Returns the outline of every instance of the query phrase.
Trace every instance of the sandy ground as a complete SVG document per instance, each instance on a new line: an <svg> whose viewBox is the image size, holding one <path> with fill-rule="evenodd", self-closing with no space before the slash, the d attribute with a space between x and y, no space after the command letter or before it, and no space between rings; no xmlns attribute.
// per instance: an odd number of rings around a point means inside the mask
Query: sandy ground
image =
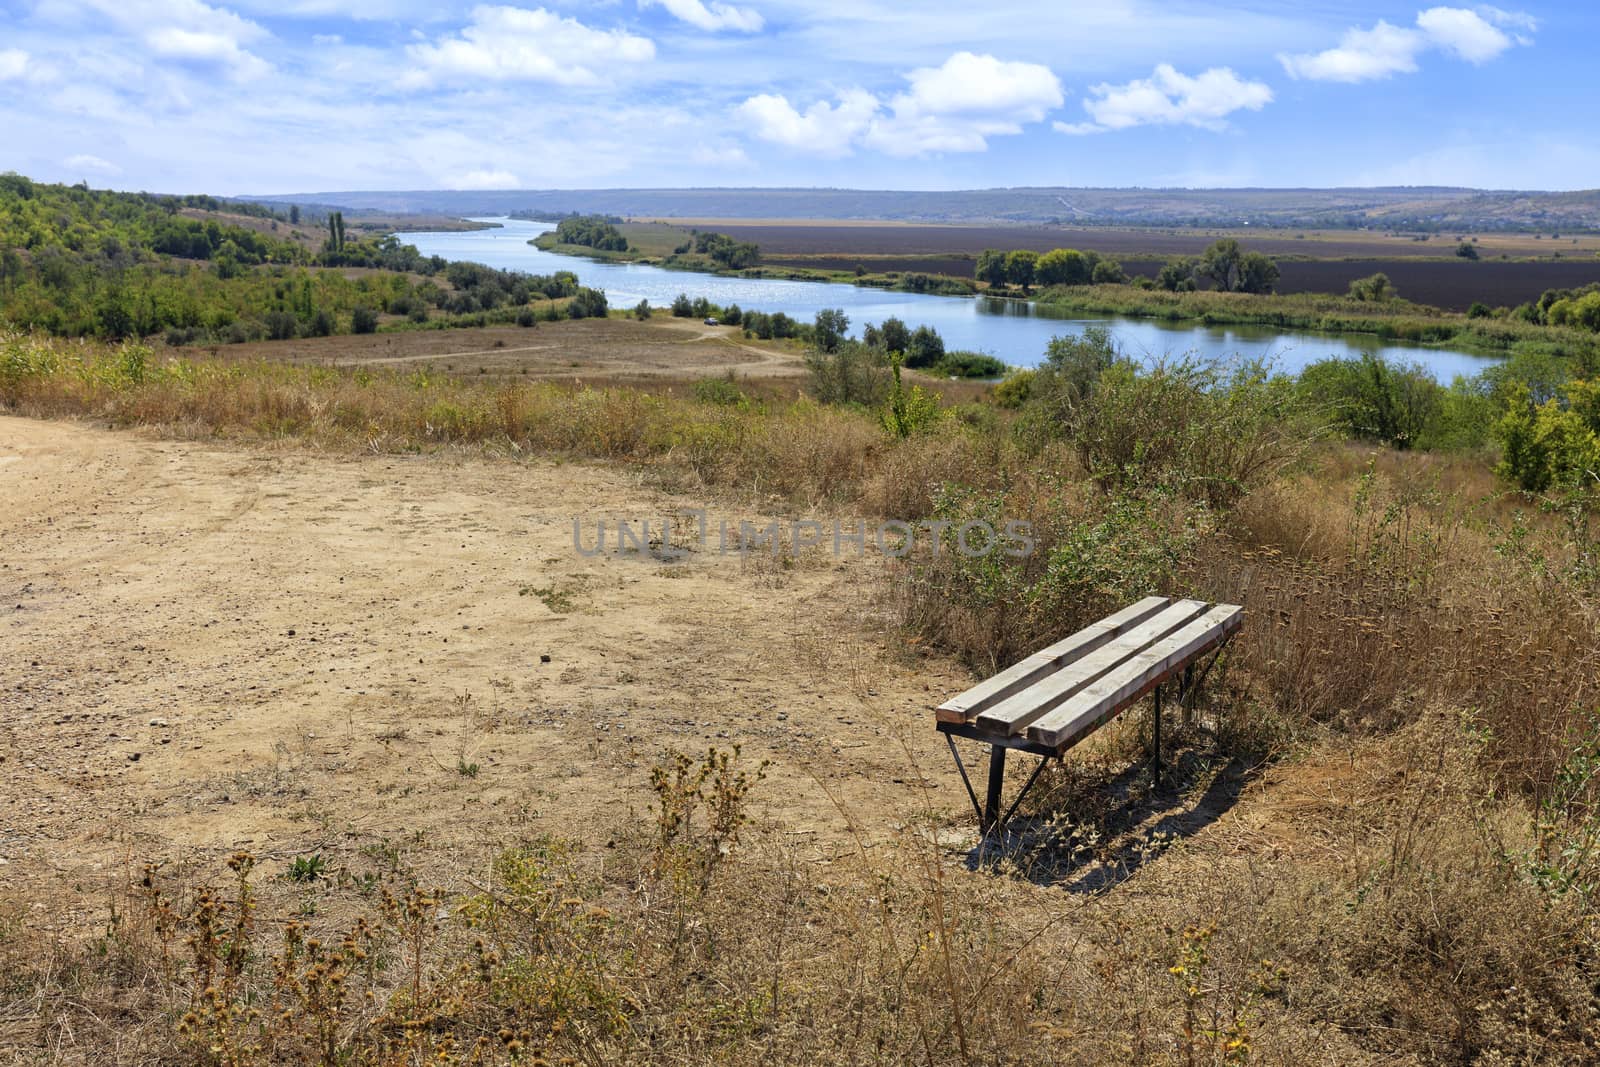
<svg viewBox="0 0 1600 1067"><path fill-rule="evenodd" d="M351 458L167 442L75 424L0 417L0 864L0 882L40 901L82 901L144 859L185 854L203 865L244 846L275 864L315 851L330 856L394 842L467 864L482 862L512 827L595 838L649 802L648 767L667 746L691 752L739 743L749 759L775 761L757 807L824 849L843 838L844 822L827 792L868 820L890 821L933 796L959 818L967 803L926 709L969 682L951 663L911 655L877 629L869 607L883 562L804 557L794 565L705 551L668 565L648 555L583 557L573 550L572 518L583 517L587 545L598 515L645 518L708 502L667 495L620 469L444 456ZM902 740L934 783L927 795L908 768Z"/></svg>

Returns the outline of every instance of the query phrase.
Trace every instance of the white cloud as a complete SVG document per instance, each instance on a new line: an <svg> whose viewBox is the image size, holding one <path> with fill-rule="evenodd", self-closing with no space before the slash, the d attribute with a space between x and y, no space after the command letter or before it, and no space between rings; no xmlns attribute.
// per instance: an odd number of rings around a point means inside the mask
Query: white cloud
<svg viewBox="0 0 1600 1067"><path fill-rule="evenodd" d="M521 186L517 176L504 169L475 169L446 178L443 183L446 188L469 190L515 189Z"/></svg>
<svg viewBox="0 0 1600 1067"><path fill-rule="evenodd" d="M0 50L0 81L15 80L23 78L28 69L30 58L28 53L20 49L11 48Z"/></svg>
<svg viewBox="0 0 1600 1067"><path fill-rule="evenodd" d="M614 85L617 67L646 63L655 57L654 42L622 31L597 31L571 18L561 17L547 10L485 5L473 8L471 23L460 31L460 36L407 47L407 52L416 67L401 80L406 87L427 86L441 80L497 81L526 80L569 86Z"/></svg>
<svg viewBox="0 0 1600 1067"><path fill-rule="evenodd" d="M756 32L761 30L765 24L762 15L754 9L727 4L712 0L708 3L698 0L639 0L639 7L661 6L679 20L709 32L728 30L744 32Z"/></svg>
<svg viewBox="0 0 1600 1067"><path fill-rule="evenodd" d="M1123 85L1100 84L1090 88L1091 97L1083 105L1092 121L1081 123L1056 122L1053 127L1060 133L1085 134L1149 125L1185 124L1213 130L1224 129L1226 116L1240 110L1259 110L1274 99L1271 89L1264 83L1244 80L1229 68L1212 68L1194 76L1184 75L1169 64L1160 64L1149 79L1137 79Z"/></svg>
<svg viewBox="0 0 1600 1067"><path fill-rule="evenodd" d="M247 50L245 46L272 37L262 26L225 8L214 7L198 0L44 0L37 9L43 18L69 23L76 32L86 25L109 24L143 40L149 51L160 58L211 64L227 69L238 79L257 78L272 69L263 59Z"/></svg>
<svg viewBox="0 0 1600 1067"><path fill-rule="evenodd" d="M911 90L896 99L897 110L902 100L921 113L956 114L1009 114L1024 121L1038 121L1048 109L1061 106L1063 91L1058 78L1048 67L1031 63L1001 61L990 55L979 55L965 51L954 54L939 67L918 68L907 75Z"/></svg>
<svg viewBox="0 0 1600 1067"><path fill-rule="evenodd" d="M783 95L761 94L750 97L735 109L736 115L752 124L754 134L761 139L825 156L849 155L852 143L865 131L880 106L877 98L864 90L852 89L840 94L837 105L818 100L803 112L798 111Z"/></svg>
<svg viewBox="0 0 1600 1067"><path fill-rule="evenodd" d="M270 71L270 65L256 56L240 47L237 41L223 33L190 30L173 27L162 27L145 34L146 43L155 55L167 58L217 63L230 69L237 77L245 79L258 77Z"/></svg>
<svg viewBox="0 0 1600 1067"><path fill-rule="evenodd" d="M1036 64L1003 61L988 55L959 52L937 67L919 68L905 75L910 87L886 101L860 88L840 94L835 105L819 100L802 112L781 95L763 94L749 98L736 111L753 125L756 137L827 156L845 156L858 144L895 156L911 156L942 152L973 152L986 150L988 137L1020 133L1023 123L1040 121L1049 110L1060 106L1064 98L1060 82L1049 68Z"/></svg>
<svg viewBox="0 0 1600 1067"><path fill-rule="evenodd" d="M1318 53L1279 55L1279 60L1292 78L1351 83L1387 78L1395 74L1416 72L1420 55L1435 48L1477 65L1489 61L1516 44L1531 44L1531 39L1519 33L1508 33L1504 27L1532 31L1538 24L1531 16L1486 6L1472 9L1439 6L1418 13L1415 28L1395 26L1381 20L1370 29L1352 28L1343 35L1338 46Z"/></svg>
<svg viewBox="0 0 1600 1067"><path fill-rule="evenodd" d="M122 168L100 157L89 154L78 154L67 158L63 161L63 165L70 170L78 172L91 171L109 175L114 175L122 173Z"/></svg>
<svg viewBox="0 0 1600 1067"><path fill-rule="evenodd" d="M1474 11L1458 8L1436 7L1420 12L1416 21L1420 30L1439 46L1474 64L1486 62L1512 46L1512 40L1507 34Z"/></svg>

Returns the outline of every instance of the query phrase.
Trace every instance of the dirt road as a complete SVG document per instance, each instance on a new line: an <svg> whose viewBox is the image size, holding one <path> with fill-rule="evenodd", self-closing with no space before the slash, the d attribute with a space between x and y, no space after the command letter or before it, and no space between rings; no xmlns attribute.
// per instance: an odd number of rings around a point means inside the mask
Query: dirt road
<svg viewBox="0 0 1600 1067"><path fill-rule="evenodd" d="M274 863L317 851L334 859L377 844L410 849L459 874L482 862L512 833L547 832L595 838L649 802L648 767L668 745L690 752L741 743L748 759L775 761L757 803L824 848L841 837L844 823L822 785L865 818L889 820L923 800L899 740L904 737L954 814L966 803L924 709L966 681L948 662L898 659L861 614L881 563L805 558L789 568L768 559L700 553L670 565L646 555L583 557L573 550L573 517L582 518L589 544L596 516L659 517L675 508L716 503L661 493L623 469L447 456L355 458L166 442L79 425L0 417L0 855L6 883L41 900L108 884L141 859L187 855L204 862L245 846Z"/></svg>

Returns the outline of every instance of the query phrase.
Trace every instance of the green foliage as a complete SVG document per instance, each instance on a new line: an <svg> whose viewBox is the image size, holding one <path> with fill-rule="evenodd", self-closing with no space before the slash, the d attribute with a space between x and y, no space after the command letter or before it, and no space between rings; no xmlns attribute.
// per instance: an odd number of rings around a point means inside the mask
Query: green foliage
<svg viewBox="0 0 1600 1067"><path fill-rule="evenodd" d="M1421 364L1395 365L1368 353L1354 359L1332 358L1309 365L1301 374L1297 390L1310 405L1325 412L1330 421L1346 435L1382 442L1403 449L1416 446L1431 425L1435 425L1442 410L1444 391Z"/></svg>
<svg viewBox="0 0 1600 1067"><path fill-rule="evenodd" d="M1173 292L1184 291L1193 291L1196 287L1195 277L1200 261L1195 257L1176 257L1167 261L1158 271L1155 281L1157 286L1164 290Z"/></svg>
<svg viewBox="0 0 1600 1067"><path fill-rule="evenodd" d="M302 883L308 883L320 880L324 876L326 869L326 862L323 856L319 853L308 856L296 857L284 875L291 881Z"/></svg>
<svg viewBox="0 0 1600 1067"><path fill-rule="evenodd" d="M587 317L605 318L607 314L607 303L605 293L601 290L582 286L574 295L567 305L568 316L573 319L579 319Z"/></svg>
<svg viewBox="0 0 1600 1067"><path fill-rule="evenodd" d="M1565 384L1563 395L1536 404L1530 390L1519 382L1512 386L1506 409L1494 430L1503 450L1500 473L1527 491L1544 491L1556 485L1592 489L1600 485L1600 380L1572 379Z"/></svg>
<svg viewBox="0 0 1600 1067"><path fill-rule="evenodd" d="M1031 287L1035 279L1035 270L1039 257L1038 253L1026 249L1010 251L1005 258L1005 276L1008 283L1027 289Z"/></svg>
<svg viewBox="0 0 1600 1067"><path fill-rule="evenodd" d="M890 353L906 353L910 345L911 333L903 321L895 317L891 317L884 320L881 326L867 324L863 331L863 343Z"/></svg>
<svg viewBox="0 0 1600 1067"><path fill-rule="evenodd" d="M1394 289L1391 281L1385 273L1379 272L1353 281L1349 284L1348 295L1357 301L1379 303L1398 298L1398 292Z"/></svg>
<svg viewBox="0 0 1600 1067"><path fill-rule="evenodd" d="M1037 372L1030 369L1023 369L1012 372L995 386L993 397L996 404L1000 407L1013 410L1023 407L1031 397Z"/></svg>
<svg viewBox="0 0 1600 1067"><path fill-rule="evenodd" d="M1104 327L1092 327L1079 336L1055 338L1031 381L1018 430L1023 442L1036 449L1057 439L1072 444L1082 467L1101 485L1116 492L1160 491L1226 508L1297 455L1311 430L1300 422L1301 407L1291 379L1270 375L1262 365L1246 364L1235 368L1185 361L1142 371L1118 352Z"/></svg>
<svg viewBox="0 0 1600 1067"><path fill-rule="evenodd" d="M819 352L830 354L836 352L845 341L849 325L849 319L841 309L824 309L817 312L812 329L813 344Z"/></svg>
<svg viewBox="0 0 1600 1067"><path fill-rule="evenodd" d="M905 349L905 363L907 367L918 368L931 367L945 358L945 349L943 339L934 328L921 324L911 334L907 341Z"/></svg>
<svg viewBox="0 0 1600 1067"><path fill-rule="evenodd" d="M891 357L892 383L888 399L879 416L885 429L892 435L902 439L931 431L944 419L944 413L936 398L914 385L908 390L903 386L900 357Z"/></svg>
<svg viewBox="0 0 1600 1067"><path fill-rule="evenodd" d="M988 379L999 378L1007 372L1007 366L1000 359L986 353L963 351L953 351L947 353L932 366L932 372L946 377L975 379Z"/></svg>
<svg viewBox="0 0 1600 1067"><path fill-rule="evenodd" d="M629 247L627 241L611 221L602 216L570 216L562 219L557 226L556 233L559 243L589 247L601 251L627 252Z"/></svg>
<svg viewBox="0 0 1600 1067"><path fill-rule="evenodd" d="M728 269L743 269L756 266L760 259L759 247L753 243L739 242L724 234L712 232L697 232L693 239L693 249L696 253L707 256L716 263Z"/></svg>
<svg viewBox="0 0 1600 1067"><path fill-rule="evenodd" d="M889 387L889 372L886 354L863 344L847 340L842 342L831 352L815 347L809 348L804 358L808 374L808 391L820 402L832 404L854 404L872 408L883 402Z"/></svg>
<svg viewBox="0 0 1600 1067"><path fill-rule="evenodd" d="M1071 491L1049 494L1043 510L1033 514L1027 541L1009 541L1006 549L973 556L950 550L916 561L909 584L908 621L916 631L962 649L977 669L987 673L1142 596L1170 591L1177 583L1178 572L1216 520L1205 505L1160 492L1124 492L1096 492L1079 501ZM947 523L946 538L967 523L981 522L1000 532L1014 513L1006 494L946 483L935 494L934 518Z"/></svg>
<svg viewBox="0 0 1600 1067"><path fill-rule="evenodd" d="M1479 259L1479 253L1477 247L1473 242L1466 240L1462 240L1457 246L1455 250L1455 255L1461 258L1475 261Z"/></svg>
<svg viewBox="0 0 1600 1067"><path fill-rule="evenodd" d="M67 336L138 337L165 334L178 343L243 341L330 334L346 324L357 333L377 328L379 308L422 324L436 308L466 317L504 310L497 321L512 321L515 309L538 295L552 300L573 295L578 281L570 272L531 276L421 255L392 236L355 240L337 212L328 217L328 238L320 252L244 226L187 214L208 210L271 217L267 210L203 197L158 197L35 184L11 175L0 183L0 319L19 326ZM374 271L352 279L333 267L371 267ZM451 283L451 294L427 277L442 274Z"/></svg>
<svg viewBox="0 0 1600 1067"><path fill-rule="evenodd" d="M1094 264L1086 254L1075 249L1059 248L1048 252L1039 258L1035 272L1037 282L1041 285L1075 285L1086 284L1091 280Z"/></svg>
<svg viewBox="0 0 1600 1067"><path fill-rule="evenodd" d="M732 407L745 407L749 405L749 399L738 387L731 378L705 378L694 383L693 392L695 399L703 403Z"/></svg>
<svg viewBox="0 0 1600 1067"><path fill-rule="evenodd" d="M1217 289L1225 292L1270 293L1278 280L1279 273L1276 263L1261 253L1243 251L1237 240L1227 238L1216 241L1203 252L1196 267L1196 275L1210 280Z"/></svg>
<svg viewBox="0 0 1600 1067"><path fill-rule="evenodd" d="M648 299L642 299L633 309L633 314L636 319L640 321L649 321L652 314L652 310L650 305Z"/></svg>
<svg viewBox="0 0 1600 1067"><path fill-rule="evenodd" d="M1005 285L1007 280L1006 253L998 249L986 249L980 253L975 265L975 278L989 285L998 287Z"/></svg>
<svg viewBox="0 0 1600 1067"><path fill-rule="evenodd" d="M1095 264L1092 275L1092 283L1097 284L1126 284L1127 276L1120 263L1112 259L1102 258Z"/></svg>
<svg viewBox="0 0 1600 1067"><path fill-rule="evenodd" d="M1550 325L1578 327L1593 332L1600 332L1600 290L1591 290L1578 295L1562 297L1552 302L1548 307L1545 318Z"/></svg>

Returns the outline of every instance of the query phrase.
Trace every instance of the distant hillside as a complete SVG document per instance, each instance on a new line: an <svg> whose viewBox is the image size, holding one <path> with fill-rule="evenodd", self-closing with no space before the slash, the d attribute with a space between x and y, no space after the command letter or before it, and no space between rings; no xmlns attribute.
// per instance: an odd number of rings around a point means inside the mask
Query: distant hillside
<svg viewBox="0 0 1600 1067"><path fill-rule="evenodd" d="M757 188L344 192L324 192L260 198L275 204L333 205L347 210L458 215L507 214L514 212L596 213L605 215L695 218L873 219L936 222L1043 223L1086 225L1233 226L1248 225L1323 228L1376 227L1425 231L1600 231L1600 189L1580 192L1492 191L1445 187L1395 187L1356 189L1080 189L1063 187L941 191Z"/></svg>

